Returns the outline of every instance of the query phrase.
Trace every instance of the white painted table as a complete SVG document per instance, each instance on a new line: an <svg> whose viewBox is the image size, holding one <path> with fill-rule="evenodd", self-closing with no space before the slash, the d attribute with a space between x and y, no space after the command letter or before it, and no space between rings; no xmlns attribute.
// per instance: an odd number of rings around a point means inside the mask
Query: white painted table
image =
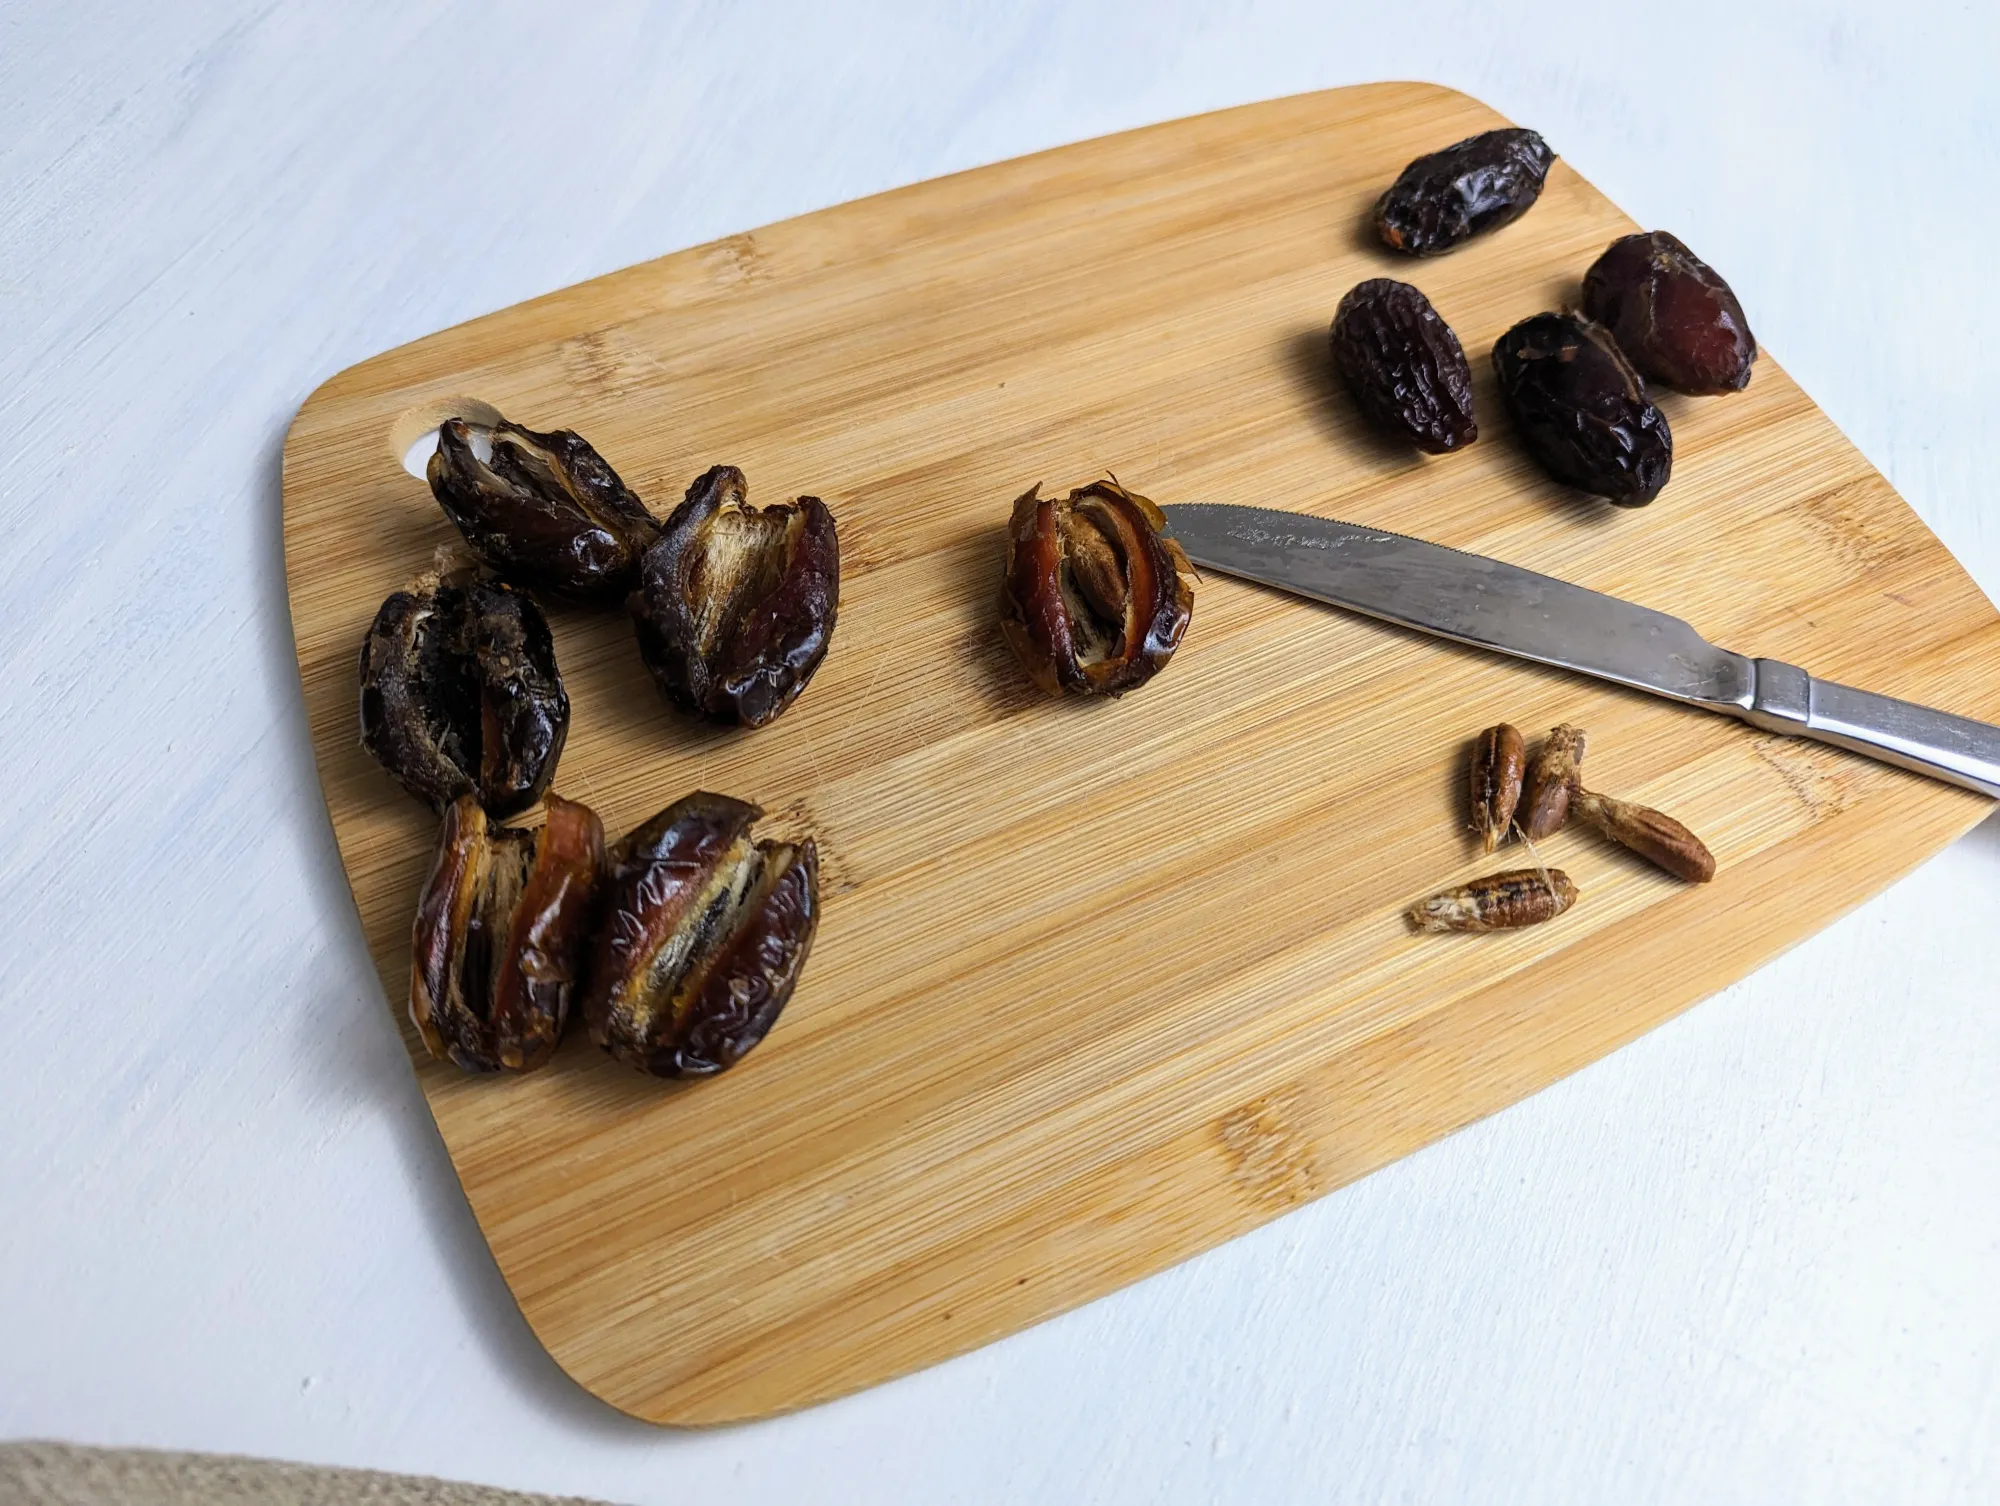
<svg viewBox="0 0 2000 1506"><path fill-rule="evenodd" d="M868 192L1065 141L1259 97L1386 76L1436 78L1533 125L1635 218L1678 231L1733 279L1763 339L1996 596L2000 591L1994 244L2000 241L2000 14L1984 4L1832 5L1818 19L1702 0L1608 37L1600 3L1548 4L1526 35L1484 3L1186 5L1052 0L950 16L938 5L554 5L537 17L407 4L0 6L0 633L8 800L0 811L0 1435L204 1448L409 1470L630 1501L1989 1501L2000 1497L2000 820L1761 974L1573 1080L1232 1245L1079 1312L926 1373L784 1420L703 1434L663 1433L614 1415L566 1382L517 1317L458 1192L367 960L318 797L292 659L279 552L278 444L304 395L338 368L439 327L649 256Z"/></svg>

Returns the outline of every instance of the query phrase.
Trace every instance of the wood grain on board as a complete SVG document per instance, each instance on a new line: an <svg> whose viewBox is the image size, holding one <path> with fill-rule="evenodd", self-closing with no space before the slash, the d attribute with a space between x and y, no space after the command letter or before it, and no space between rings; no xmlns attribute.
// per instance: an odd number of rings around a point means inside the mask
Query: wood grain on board
<svg viewBox="0 0 2000 1506"><path fill-rule="evenodd" d="M453 535L402 452L445 415L482 403L534 427L579 429L662 514L710 463L743 466L755 501L820 494L838 515L844 564L840 624L818 678L781 721L753 734L698 725L660 703L619 613L552 611L574 722L556 788L596 806L615 835L696 786L760 801L774 830L814 833L823 852L824 922L798 994L764 1045L720 1080L662 1085L609 1061L576 1032L544 1072L502 1082L412 1058L472 1207L529 1324L567 1372L614 1407L664 1423L756 1417L844 1393L1019 1329L1213 1245L1546 1085L1732 981L1880 888L1983 816L1987 801L1837 751L1407 634L1218 577L1201 585L1189 637L1162 677L1115 704L1045 702L1000 645L992 608L1008 503L1032 481L1065 488L1108 472L1156 500L1260 503L1359 520L1505 559L1678 613L1726 646L1974 716L2000 716L2000 617L1917 518L1766 353L1743 395L1663 401L1677 438L1674 480L1652 508L1623 512L1550 483L1525 459L1500 411L1485 353L1511 322L1575 297L1583 268L1631 222L1559 160L1540 204L1515 225L1439 260L1397 259L1364 226L1373 197L1410 157L1504 121L1477 101L1431 85L1383 83L1249 106L1075 145L874 197L682 252L445 331L337 375L305 404L284 447L285 544L297 650L332 823L391 1008L405 1009L410 916L436 827L357 747L353 660L374 608ZM1544 844L1584 897L1549 927L1491 938L1412 936L1399 917L1414 897L1517 859L1481 860L1463 824L1463 757L1476 730L1497 720L1587 726L1594 785L1674 812L1715 848L1717 881L1690 889L1575 831ZM1472 354L1482 438L1461 455L1424 459L1376 440L1329 378L1324 331L1342 293L1378 274L1421 285Z"/></svg>

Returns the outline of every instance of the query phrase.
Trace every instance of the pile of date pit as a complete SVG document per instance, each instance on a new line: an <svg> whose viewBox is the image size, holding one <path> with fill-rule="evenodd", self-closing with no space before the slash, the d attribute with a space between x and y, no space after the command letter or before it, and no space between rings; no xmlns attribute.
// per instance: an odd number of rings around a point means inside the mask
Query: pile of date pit
<svg viewBox="0 0 2000 1506"><path fill-rule="evenodd" d="M1553 836L1574 815L1606 839L1626 848L1687 883L1706 883L1713 878L1717 863L1707 846L1682 823L1659 811L1583 787L1581 769L1587 740L1582 729L1566 722L1551 729L1530 760L1522 734L1504 722L1482 732L1473 745L1469 782L1470 826L1488 856L1516 832L1534 855L1534 842ZM1411 926L1423 932L1487 932L1520 928L1547 922L1571 909L1580 894L1569 874L1541 863L1537 853L1535 867L1489 874L1422 899L1406 912Z"/></svg>
<svg viewBox="0 0 2000 1506"><path fill-rule="evenodd" d="M641 656L666 699L685 712L751 729L773 723L804 689L827 652L838 610L839 552L834 515L818 497L754 509L741 471L720 465L700 476L662 522L578 434L449 419L426 471L435 498L466 544L384 600L360 649L361 743L408 792L442 814L442 835L414 920L410 1014L428 1051L469 1071L531 1071L550 1060L578 1003L593 1042L614 1056L658 1077L704 1077L726 1070L764 1038L794 993L820 914L816 844L755 839L758 806L722 794L691 792L609 846L597 814L551 791L570 720L551 629L531 592L629 612ZM1052 694L1119 695L1157 674L1182 639L1191 613L1194 574L1152 503L1107 479L1051 499L1032 489L1015 504L1000 606L1002 632L1035 680ZM532 830L502 824L541 803L545 822Z"/></svg>

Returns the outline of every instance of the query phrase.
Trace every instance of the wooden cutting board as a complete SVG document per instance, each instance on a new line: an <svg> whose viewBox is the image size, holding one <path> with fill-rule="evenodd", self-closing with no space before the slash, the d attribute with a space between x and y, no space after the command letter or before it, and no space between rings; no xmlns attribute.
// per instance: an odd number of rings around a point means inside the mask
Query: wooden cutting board
<svg viewBox="0 0 2000 1506"><path fill-rule="evenodd" d="M1559 160L1541 202L1519 223L1441 260L1399 260L1364 228L1371 201L1409 158L1504 121L1473 99L1429 85L1384 83L1254 105L1084 143L889 193L678 253L454 328L342 372L306 402L284 447L286 565L307 707L334 829L390 1007L406 1010L409 923L437 827L356 745L354 656L374 609L452 534L401 455L442 417L483 403L534 427L579 429L661 513L712 462L742 465L756 501L818 493L837 513L844 562L840 624L819 677L780 722L753 734L701 726L660 703L619 614L552 613L575 719L557 785L621 832L696 786L755 799L824 854L824 922L801 988L768 1040L728 1076L687 1087L647 1080L572 1035L550 1068L522 1080L471 1079L412 1050L419 1079L493 1253L532 1328L568 1373L615 1407L658 1422L709 1423L796 1408L925 1365L1111 1291L1335 1188L1597 1058L1823 926L1980 820L1987 801L1829 749L1399 632L1220 577L1202 585L1185 645L1159 680L1115 704L1050 703L1034 692L995 634L994 598L1008 504L1032 481L1065 488L1108 472L1156 500L1258 503L1358 520L1502 558L1683 615L1723 645L1974 716L2000 717L2000 618L1934 537L1766 353L1744 395L1664 401L1678 443L1673 482L1652 508L1623 512L1553 485L1526 461L1499 407L1486 353L1509 323L1574 298L1587 263L1633 223ZM1686 888L1573 831L1546 845L1584 895L1556 924L1491 938L1412 936L1400 913L1417 896L1487 869L1463 830L1463 757L1474 732L1504 718L1533 733L1565 718L1589 729L1592 784L1674 812L1709 840L1722 868L1712 886ZM1372 438L1328 377L1325 327L1352 283L1387 273L1423 286L1473 355L1482 438L1464 454L1426 460Z"/></svg>

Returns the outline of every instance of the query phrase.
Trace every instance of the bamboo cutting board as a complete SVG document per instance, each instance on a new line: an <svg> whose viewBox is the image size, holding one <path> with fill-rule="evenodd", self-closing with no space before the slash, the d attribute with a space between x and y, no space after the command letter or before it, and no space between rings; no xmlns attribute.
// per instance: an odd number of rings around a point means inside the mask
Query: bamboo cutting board
<svg viewBox="0 0 2000 1506"><path fill-rule="evenodd" d="M813 832L824 856L824 921L801 987L769 1039L728 1076L684 1087L646 1080L572 1035L548 1070L518 1081L467 1078L412 1051L419 1079L493 1253L536 1334L577 1381L628 1413L681 1424L758 1416L840 1394L1001 1336L1205 1249L1544 1086L1727 984L1877 890L1983 816L1986 801L1822 747L1405 634L1222 578L1203 583L1186 643L1162 677L1116 704L1044 702L1000 646L993 609L1008 504L1032 481L1065 488L1109 471L1157 501L1251 502L1342 516L1495 556L1683 615L1726 646L1974 716L2000 717L2000 619L1943 548L1767 354L1744 395L1664 401L1678 442L1673 483L1652 508L1622 512L1553 485L1526 461L1500 411L1485 352L1509 323L1575 296L1583 268L1631 222L1559 160L1540 204L1517 224L1437 261L1393 258L1364 229L1372 199L1409 158L1503 121L1474 100L1433 86L1385 83L1255 105L1080 144L875 197L683 252L452 329L339 374L304 405L284 447L285 544L298 655L331 819L390 1006L405 1010L410 916L437 827L356 745L354 658L375 606L452 535L402 453L445 415L489 406L533 427L579 429L661 513L712 462L742 465L756 502L816 492L838 515L844 566L840 623L818 678L779 723L752 734L700 726L660 703L618 614L552 612L574 718L556 787L597 807L614 835L696 786L758 800L776 829ZM1565 718L1588 727L1593 785L1672 811L1709 839L1721 863L1713 885L1688 889L1575 832L1547 844L1584 897L1547 928L1491 937L1414 937L1399 919L1411 899L1487 869L1461 828L1467 740L1500 718L1533 733ZM1482 438L1464 454L1425 460L1372 439L1328 377L1325 327L1348 286L1385 273L1422 285L1473 354Z"/></svg>

